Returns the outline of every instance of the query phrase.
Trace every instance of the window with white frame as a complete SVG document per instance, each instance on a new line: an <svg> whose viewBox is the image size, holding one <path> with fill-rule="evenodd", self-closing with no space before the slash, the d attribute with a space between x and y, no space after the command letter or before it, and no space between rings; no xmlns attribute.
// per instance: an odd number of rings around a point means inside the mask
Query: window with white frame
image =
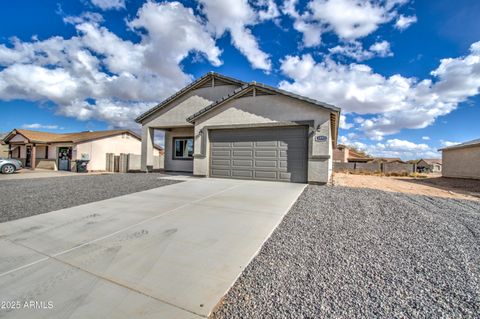
<svg viewBox="0 0 480 319"><path fill-rule="evenodd" d="M173 140L173 159L188 160L189 160L193 159L194 147L193 137L174 137Z"/></svg>

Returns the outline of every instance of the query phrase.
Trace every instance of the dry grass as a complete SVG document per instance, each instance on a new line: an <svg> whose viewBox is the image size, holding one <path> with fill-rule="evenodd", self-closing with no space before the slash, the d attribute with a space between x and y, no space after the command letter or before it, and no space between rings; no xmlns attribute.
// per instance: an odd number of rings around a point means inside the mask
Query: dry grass
<svg viewBox="0 0 480 319"><path fill-rule="evenodd" d="M415 173L403 175L393 175L387 176L379 174L362 174L340 173L335 173L333 177L333 185L340 186L367 188L377 189L387 191L423 195L437 197L442 197L475 200L480 200L480 180L474 180L454 179Z"/></svg>

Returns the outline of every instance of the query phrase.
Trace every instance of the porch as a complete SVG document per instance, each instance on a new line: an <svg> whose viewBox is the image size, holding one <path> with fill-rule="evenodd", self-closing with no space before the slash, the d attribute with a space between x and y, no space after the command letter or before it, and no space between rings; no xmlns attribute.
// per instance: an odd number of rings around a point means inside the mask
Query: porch
<svg viewBox="0 0 480 319"><path fill-rule="evenodd" d="M142 137L142 148L141 167L142 171L153 171L154 165L154 155L153 150L156 143L164 146L164 160L163 169L167 172L176 172L193 173L194 137L194 126L181 127L171 127L167 128L163 127L144 127Z"/></svg>
<svg viewBox="0 0 480 319"><path fill-rule="evenodd" d="M10 157L21 161L24 167L33 170L38 169L51 170L55 171L59 170L66 171L70 171L72 163L72 146L68 145L60 146L48 144L36 144L32 143L24 144L15 144L11 143L9 146L9 151Z"/></svg>

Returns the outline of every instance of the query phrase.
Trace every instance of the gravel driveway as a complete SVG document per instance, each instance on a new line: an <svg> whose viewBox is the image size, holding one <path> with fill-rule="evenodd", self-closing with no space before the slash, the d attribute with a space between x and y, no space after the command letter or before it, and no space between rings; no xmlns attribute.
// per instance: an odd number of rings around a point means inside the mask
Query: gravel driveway
<svg viewBox="0 0 480 319"><path fill-rule="evenodd" d="M0 182L0 222L12 220L88 203L163 186L175 183L178 181L158 179L162 174L150 173L152 174L115 174L72 176L45 178L35 178L29 179L7 180Z"/></svg>
<svg viewBox="0 0 480 319"><path fill-rule="evenodd" d="M211 318L478 318L480 309L480 202L384 192L379 190L338 187L309 186L232 288Z"/></svg>

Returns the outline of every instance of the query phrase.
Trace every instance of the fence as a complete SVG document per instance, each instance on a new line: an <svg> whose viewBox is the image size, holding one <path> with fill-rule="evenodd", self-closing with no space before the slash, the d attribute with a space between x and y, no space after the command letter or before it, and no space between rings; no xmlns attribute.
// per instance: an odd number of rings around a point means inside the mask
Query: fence
<svg viewBox="0 0 480 319"><path fill-rule="evenodd" d="M382 163L378 162L370 163L349 163L333 162L333 168L334 172L339 172L362 173L380 173L388 175L389 174L410 174L415 172L415 164L401 163L393 162L395 163Z"/></svg>
<svg viewBox="0 0 480 319"><path fill-rule="evenodd" d="M141 171L141 155L131 154L124 154L116 155L112 153L106 153L106 171L111 172L118 172L122 173L133 172L137 172ZM162 170L164 167L163 160L164 162L164 156L154 156L154 161L153 170Z"/></svg>

